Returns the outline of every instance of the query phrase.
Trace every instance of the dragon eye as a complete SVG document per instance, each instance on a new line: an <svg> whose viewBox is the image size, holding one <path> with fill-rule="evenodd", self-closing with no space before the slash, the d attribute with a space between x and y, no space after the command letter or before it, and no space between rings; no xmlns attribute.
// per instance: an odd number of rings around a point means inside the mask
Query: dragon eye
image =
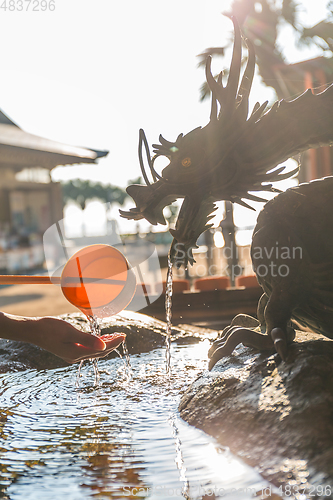
<svg viewBox="0 0 333 500"><path fill-rule="evenodd" d="M181 163L183 167L184 166L186 168L190 166L191 164L191 159L188 157L187 157L183 159Z"/></svg>

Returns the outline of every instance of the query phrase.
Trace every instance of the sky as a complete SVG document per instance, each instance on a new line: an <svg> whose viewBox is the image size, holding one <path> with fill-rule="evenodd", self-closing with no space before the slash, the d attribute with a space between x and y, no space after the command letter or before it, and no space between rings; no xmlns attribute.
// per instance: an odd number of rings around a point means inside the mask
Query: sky
<svg viewBox="0 0 333 500"><path fill-rule="evenodd" d="M109 150L109 155L97 164L55 168L52 175L54 180L64 180L78 177L125 187L130 179L140 176L137 156L138 132L141 127L145 130L149 144L157 142L160 132L167 140L175 140L179 133L186 133L198 126L204 126L209 120L210 102L199 103L199 89L204 80L204 70L197 67L197 55L207 47L224 45L232 35L232 22L221 14L231 5L229 0L209 0L205 2L194 0L140 0L115 1L109 0L51 0L15 0L0 1L0 108L23 129L31 133L73 145ZM327 0L308 0L301 3L307 8L301 15L305 25L311 26L325 17ZM286 30L281 36L281 43L288 46L287 56L290 62L317 56L316 50L299 52L295 49ZM252 103L274 98L272 90L262 86L257 78L252 95ZM218 62L225 68L229 61Z"/></svg>
<svg viewBox="0 0 333 500"><path fill-rule="evenodd" d="M0 8L0 65L2 77L0 81L0 108L26 131L70 144L109 150L109 155L96 166L61 167L54 171L54 179L80 177L125 186L128 180L140 175L137 157L138 129L143 128L150 144L156 142L160 133L169 140L175 140L179 133L185 133L200 125L205 125L209 118L209 102L199 103L199 89L204 79L203 68L197 68L197 55L207 47L224 45L231 35L232 23L220 13L228 8L230 1L160 0L133 0L118 2L110 0L54 0L55 11L32 11L33 4L41 9L43 1L39 0L23 1L25 11L11 11ZM326 0L309 1L310 12L307 17L310 24L324 17ZM253 99L263 101L274 96L269 88L255 89ZM289 41L291 63L297 57ZM308 56L304 53L297 53L300 59Z"/></svg>

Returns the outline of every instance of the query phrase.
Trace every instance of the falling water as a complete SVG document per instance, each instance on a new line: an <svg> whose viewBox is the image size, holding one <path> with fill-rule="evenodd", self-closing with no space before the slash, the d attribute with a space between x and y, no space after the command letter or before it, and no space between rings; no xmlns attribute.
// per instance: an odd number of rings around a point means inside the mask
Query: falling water
<svg viewBox="0 0 333 500"><path fill-rule="evenodd" d="M129 352L127 346L126 341L125 339L122 343L123 351L123 356L118 349L114 349L114 353L115 351L119 357L124 361L125 365L125 376L128 383L131 379L133 374L132 369L132 365L131 367Z"/></svg>
<svg viewBox="0 0 333 500"><path fill-rule="evenodd" d="M100 337L101 335L101 329L98 320L95 316L87 316L89 322L91 334ZM97 386L100 378L98 367L98 358L94 358L89 360L91 361L93 367L95 379L94 377L94 386ZM81 369L85 360L81 360L78 370L76 382L76 388L80 387L79 386L79 381L81 374Z"/></svg>
<svg viewBox="0 0 333 500"><path fill-rule="evenodd" d="M183 483L182 490L182 496L187 500L191 500L189 494L189 482L187 478L186 472L186 468L184 465L184 460L182 452L181 441L179 435L179 428L178 430L176 415L174 414L169 417L169 423L171 426L173 431L173 435L175 442L175 447L176 455L175 462L179 471L180 475L179 479Z"/></svg>
<svg viewBox="0 0 333 500"><path fill-rule="evenodd" d="M129 352L127 346L125 339L122 344L123 348L123 357L117 348L114 350L124 361L127 375L127 379L130 379L132 374L132 368L131 368ZM86 316L89 322L90 330L90 334L100 337L102 333L100 325L96 316ZM97 386L100 378L98 367L98 358L93 358L89 360L92 364L94 372L94 386ZM79 388L79 380L81 376L81 369L85 361L86 360L81 360L78 369L76 383L76 388Z"/></svg>
<svg viewBox="0 0 333 500"><path fill-rule="evenodd" d="M170 254L168 256L168 267L166 285L165 299L166 321L167 324L166 329L166 338L165 342L166 346L166 371L168 375L170 375L171 367L171 332L172 322L171 324L172 316L172 279L173 281L172 264Z"/></svg>
<svg viewBox="0 0 333 500"><path fill-rule="evenodd" d="M91 334L100 337L102 332L101 331L100 326L98 322L98 319L94 316L88 316L88 320L89 320ZM94 385L97 386L99 381L100 375L99 376L98 365L98 358L94 358L90 360L92 363L94 371L95 378L94 381Z"/></svg>
<svg viewBox="0 0 333 500"><path fill-rule="evenodd" d="M89 325L90 325L91 334L96 336L100 337L102 332L101 331L100 325L99 325L97 317L93 316L88 316Z"/></svg>
<svg viewBox="0 0 333 500"><path fill-rule="evenodd" d="M129 352L127 347L126 340L124 340L122 344L123 348L123 352L127 369L127 370L131 371L131 367L130 360Z"/></svg>

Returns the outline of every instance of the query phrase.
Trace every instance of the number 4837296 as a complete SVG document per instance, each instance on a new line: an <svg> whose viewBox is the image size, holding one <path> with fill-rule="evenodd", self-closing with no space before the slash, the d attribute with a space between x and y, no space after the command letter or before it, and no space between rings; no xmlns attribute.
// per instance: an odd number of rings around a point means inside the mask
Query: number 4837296
<svg viewBox="0 0 333 500"><path fill-rule="evenodd" d="M3 11L36 11L55 11L55 0L0 0L0 9Z"/></svg>

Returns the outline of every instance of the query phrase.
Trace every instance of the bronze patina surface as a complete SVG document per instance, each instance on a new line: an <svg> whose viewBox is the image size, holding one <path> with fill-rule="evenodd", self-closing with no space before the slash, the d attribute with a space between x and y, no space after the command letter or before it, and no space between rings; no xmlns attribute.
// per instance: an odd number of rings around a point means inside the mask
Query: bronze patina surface
<svg viewBox="0 0 333 500"><path fill-rule="evenodd" d="M241 343L262 349L270 349L274 346L284 360L287 355L287 345L294 339L294 331L290 324L290 320L317 333L333 339L333 230L333 176L292 187L266 204L259 216L254 230L251 251L252 263L259 282L265 292L259 301L257 316L261 324L255 328L248 328L238 322L225 329L220 339L215 342L210 350L210 369L221 358L231 353L236 345Z"/></svg>
<svg viewBox="0 0 333 500"><path fill-rule="evenodd" d="M152 224L165 223L162 209L178 198L184 198L174 230L170 230L174 238L170 251L171 261L178 266L194 262L192 251L200 234L210 227L209 223L217 201L226 200L251 208L247 201L265 201L254 193L260 191L280 192L272 183L296 175L298 168L288 172L279 164L305 150L333 143L333 84L316 96L309 89L294 100L276 102L266 113L267 102L261 105L257 103L250 114L248 102L255 68L255 52L250 42L246 41L248 53L247 64L241 79L242 39L237 22L233 19L235 33L233 53L228 80L224 87L221 74L215 79L211 72L211 58L207 58L206 77L212 96L210 122L204 127L197 127L186 135L180 134L174 143L159 136L160 143L153 145L155 154L151 157L144 132L140 130L139 155L141 169L147 185L131 185L126 189L136 203L135 207L120 214L125 218L137 220L145 218ZM210 352L212 367L219 358L231 352L234 346L241 342L261 348L275 347L282 357L286 356L287 344L293 337L293 331L287 324L291 317L314 330L332 337L330 328L332 288L331 284L333 251L330 233L332 225L332 179L325 180L282 193L267 205L259 217L253 240L252 254L254 267L265 292L264 298L260 303L259 317L267 336L247 328L228 328L225 338L214 344ZM170 162L159 176L154 167L154 161L160 156L166 156ZM145 148L149 169L154 182L150 182L144 166L142 148Z"/></svg>

